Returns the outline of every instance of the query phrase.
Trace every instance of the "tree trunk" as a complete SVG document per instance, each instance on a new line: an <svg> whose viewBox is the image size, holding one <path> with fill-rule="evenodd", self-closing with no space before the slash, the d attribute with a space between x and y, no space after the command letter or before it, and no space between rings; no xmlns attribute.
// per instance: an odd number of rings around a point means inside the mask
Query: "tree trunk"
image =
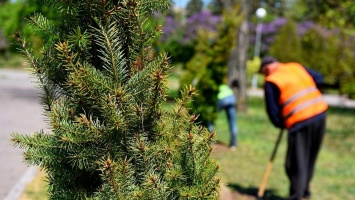
<svg viewBox="0 0 355 200"><path fill-rule="evenodd" d="M233 48L228 62L229 78L228 76L229 83L237 79L239 83L239 88L234 88L238 101L238 112L247 112L247 78L246 73L247 53L249 45L249 27L248 22L250 9L253 1L251 0L241 0L241 10L245 15L245 16L239 30L236 31L237 37L237 46Z"/></svg>

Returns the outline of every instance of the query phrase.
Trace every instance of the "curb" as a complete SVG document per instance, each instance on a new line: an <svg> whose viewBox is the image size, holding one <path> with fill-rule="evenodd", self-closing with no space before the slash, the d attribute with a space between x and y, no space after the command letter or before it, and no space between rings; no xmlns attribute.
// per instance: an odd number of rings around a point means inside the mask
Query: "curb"
<svg viewBox="0 0 355 200"><path fill-rule="evenodd" d="M18 200L23 192L24 192L26 185L33 180L37 173L37 167L32 167L34 166L30 167L29 167L18 182L13 186L8 194L4 199L5 200Z"/></svg>

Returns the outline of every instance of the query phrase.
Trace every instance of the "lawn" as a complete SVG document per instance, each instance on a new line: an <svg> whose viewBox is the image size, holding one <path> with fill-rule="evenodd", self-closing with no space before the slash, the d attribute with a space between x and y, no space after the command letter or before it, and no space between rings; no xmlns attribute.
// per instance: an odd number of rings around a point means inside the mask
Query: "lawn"
<svg viewBox="0 0 355 200"><path fill-rule="evenodd" d="M254 97L250 97L248 102L249 108L247 113L238 113L238 123L239 129L238 142L238 146L235 151L231 151L226 148L218 148L214 154L221 167L219 175L224 183L232 190L237 192L243 196L256 195L258 188L260 184L276 140L280 130L273 127L269 121L265 112L264 105L262 98ZM316 169L312 182L311 187L313 195L311 200L350 200L355 199L355 167L354 163L355 145L355 109L334 108L330 108L328 112L327 125L327 129L323 145L317 162ZM280 144L267 185L265 196L268 199L282 199L287 197L288 191L288 182L284 170L284 162L286 147L286 141L287 133L285 133ZM44 173L40 172L36 178L27 188L20 200L31 199L47 199L44 194L45 188ZM218 118L215 123L215 127L218 134L218 146L220 147L229 142L229 132L225 113L220 112Z"/></svg>
<svg viewBox="0 0 355 200"><path fill-rule="evenodd" d="M238 114L239 136L239 146L235 152L230 152L216 153L216 157L222 167L220 175L222 179L231 189L236 190L240 193L256 195L279 132L279 130L273 127L269 121L265 112L263 100L259 98L250 98L248 113ZM330 108L328 112L327 125L327 129L323 145L316 166L316 171L311 184L312 194L312 200L350 200L355 199L355 167L354 163L355 145L355 137L353 133L355 132L355 109L334 108ZM288 181L284 169L284 163L287 139L287 134L284 134L275 159L273 164L273 168L268 180L267 189L264 195L270 199L279 199L286 198L288 194ZM220 112L216 125L219 140L226 144L229 140L229 133L227 128L225 114Z"/></svg>
<svg viewBox="0 0 355 200"><path fill-rule="evenodd" d="M25 61L22 55L11 53L13 54L10 54L8 59L6 61L2 55L0 55L0 69L3 68L20 69L24 69L26 67L25 62Z"/></svg>

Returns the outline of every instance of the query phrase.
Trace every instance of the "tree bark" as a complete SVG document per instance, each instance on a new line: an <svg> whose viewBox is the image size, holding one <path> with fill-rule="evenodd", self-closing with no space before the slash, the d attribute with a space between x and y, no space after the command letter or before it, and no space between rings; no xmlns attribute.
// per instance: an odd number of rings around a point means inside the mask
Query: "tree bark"
<svg viewBox="0 0 355 200"><path fill-rule="evenodd" d="M235 94L238 100L238 104L237 106L239 112L247 112L247 82L246 69L246 65L248 58L247 53L249 46L249 27L248 23L249 15L251 7L253 0L240 0L242 14L243 12L245 16L239 30L236 31L237 37L237 45L233 49L230 56L228 63L228 80L230 84L234 80L238 80L239 84L239 88L234 88Z"/></svg>

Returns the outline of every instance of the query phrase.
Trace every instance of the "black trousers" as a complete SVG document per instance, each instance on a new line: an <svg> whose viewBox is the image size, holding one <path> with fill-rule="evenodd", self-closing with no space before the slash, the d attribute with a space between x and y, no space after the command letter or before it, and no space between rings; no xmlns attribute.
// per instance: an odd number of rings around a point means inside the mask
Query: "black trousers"
<svg viewBox="0 0 355 200"><path fill-rule="evenodd" d="M310 182L312 178L314 170L315 164L322 142L325 130L325 119L322 119L305 127L295 132L289 134L288 139L288 146L286 158L286 172L290 182L290 194L289 199L296 200L310 196Z"/></svg>

